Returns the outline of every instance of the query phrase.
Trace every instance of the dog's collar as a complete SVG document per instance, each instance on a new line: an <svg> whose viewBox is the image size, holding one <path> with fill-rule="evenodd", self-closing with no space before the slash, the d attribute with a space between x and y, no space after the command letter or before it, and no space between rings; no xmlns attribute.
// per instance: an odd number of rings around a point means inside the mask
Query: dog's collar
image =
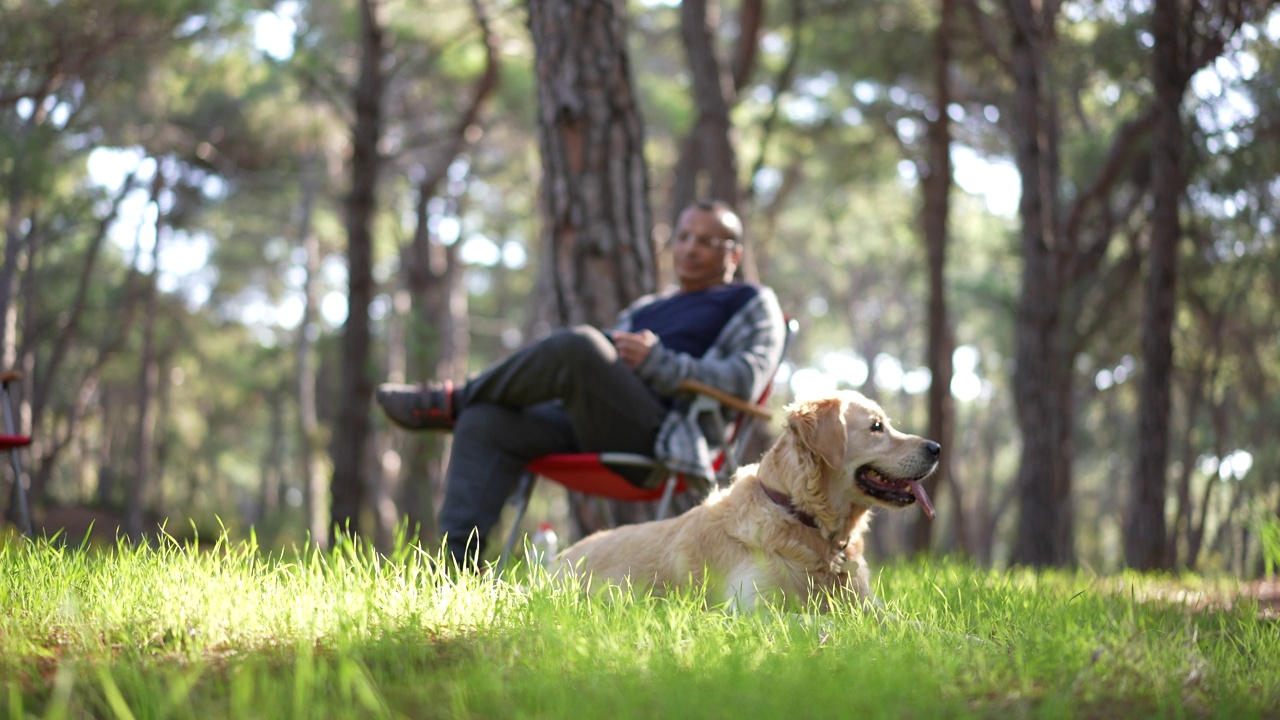
<svg viewBox="0 0 1280 720"><path fill-rule="evenodd" d="M816 519L813 515L798 508L794 505L789 497L771 489L762 482L760 486L768 498L781 507L786 510L801 523L811 528L819 529Z"/></svg>

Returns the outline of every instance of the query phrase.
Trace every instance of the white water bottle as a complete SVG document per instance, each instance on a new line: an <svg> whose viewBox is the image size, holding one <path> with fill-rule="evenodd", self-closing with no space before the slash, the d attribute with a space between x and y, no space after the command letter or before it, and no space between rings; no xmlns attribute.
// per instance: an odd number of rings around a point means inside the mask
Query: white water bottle
<svg viewBox="0 0 1280 720"><path fill-rule="evenodd" d="M544 522L539 525L537 532L532 536L532 553L531 564L537 563L549 568L554 561L558 550L558 538L552 523Z"/></svg>

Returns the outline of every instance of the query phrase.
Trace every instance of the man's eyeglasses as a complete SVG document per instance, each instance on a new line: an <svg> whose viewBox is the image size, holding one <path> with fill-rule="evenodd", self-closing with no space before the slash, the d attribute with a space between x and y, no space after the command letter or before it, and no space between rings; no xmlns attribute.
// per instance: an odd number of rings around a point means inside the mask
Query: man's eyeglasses
<svg viewBox="0 0 1280 720"><path fill-rule="evenodd" d="M679 232L671 240L671 246L695 246L701 249L710 250L728 249L737 244L736 239L697 235L686 232Z"/></svg>

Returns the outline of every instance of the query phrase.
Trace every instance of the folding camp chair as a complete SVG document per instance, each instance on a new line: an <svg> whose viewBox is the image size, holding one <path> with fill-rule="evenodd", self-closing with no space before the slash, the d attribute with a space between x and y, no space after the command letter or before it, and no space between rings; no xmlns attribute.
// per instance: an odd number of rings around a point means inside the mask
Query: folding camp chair
<svg viewBox="0 0 1280 720"><path fill-rule="evenodd" d="M653 457L631 453L605 452L601 453L558 453L537 458L527 465L513 496L516 514L495 571L499 575L507 564L517 539L522 535L520 527L538 478L545 478L579 493L607 500L628 501L660 501L656 519L664 519L669 512L673 495L690 490L693 480L664 467ZM748 441L759 422L769 422L771 415L766 407L773 385L772 378L758 399L751 403L699 382L691 380L681 381L680 391L695 395L689 411L695 414L728 406L739 414L727 428L725 440L714 462L717 484L725 484L737 469ZM640 487L627 480L617 472L617 468L641 468L650 472L650 477L663 478L655 487ZM774 375L785 358L799 323L787 317L783 351Z"/></svg>
<svg viewBox="0 0 1280 720"><path fill-rule="evenodd" d="M21 373L14 371L0 372L0 403L3 407L5 427L4 434L0 434L0 451L8 451L14 475L13 486L10 496L10 514L21 532L28 537L33 535L29 508L23 481L23 475L17 449L31 444L30 436L17 434L10 396L10 383L21 380Z"/></svg>

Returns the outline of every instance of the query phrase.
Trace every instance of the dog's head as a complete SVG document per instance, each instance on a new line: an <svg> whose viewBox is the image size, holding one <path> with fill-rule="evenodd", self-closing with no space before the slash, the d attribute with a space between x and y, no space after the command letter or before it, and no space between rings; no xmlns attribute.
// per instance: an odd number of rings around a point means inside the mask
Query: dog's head
<svg viewBox="0 0 1280 720"><path fill-rule="evenodd" d="M798 402L787 408L787 431L801 450L809 452L828 472L819 473L827 486L821 490L833 504L878 505L898 510L919 501L928 516L934 517L933 508L919 481L928 476L937 466L941 448L939 443L895 430L884 412L876 403L857 392L843 391L829 397Z"/></svg>

